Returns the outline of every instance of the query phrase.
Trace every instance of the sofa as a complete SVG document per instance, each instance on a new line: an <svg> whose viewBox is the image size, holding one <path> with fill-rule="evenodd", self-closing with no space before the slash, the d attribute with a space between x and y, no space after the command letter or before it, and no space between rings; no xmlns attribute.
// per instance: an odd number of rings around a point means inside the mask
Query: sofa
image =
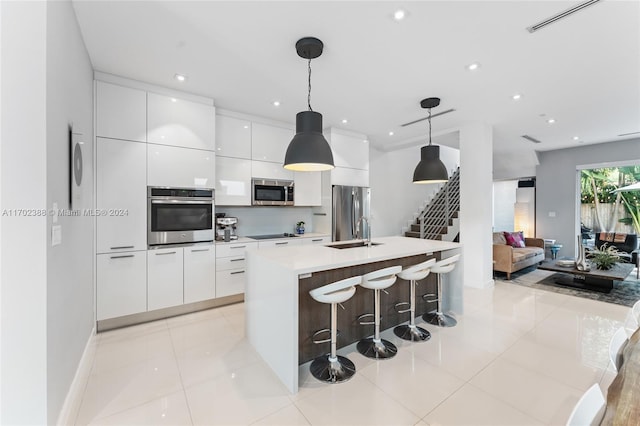
<svg viewBox="0 0 640 426"><path fill-rule="evenodd" d="M521 233L520 236L524 243L524 247L519 246L515 247L507 243L507 238L504 232L493 232L493 270L507 273L507 279L511 280L511 273L540 263L545 259L544 244L544 240L539 238L522 238ZM505 233L514 235L518 233Z"/></svg>

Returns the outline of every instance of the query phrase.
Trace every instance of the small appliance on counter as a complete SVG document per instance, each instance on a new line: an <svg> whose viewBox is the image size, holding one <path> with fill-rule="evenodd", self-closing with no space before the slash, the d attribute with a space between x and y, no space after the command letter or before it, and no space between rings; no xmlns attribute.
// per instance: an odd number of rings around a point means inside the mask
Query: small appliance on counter
<svg viewBox="0 0 640 426"><path fill-rule="evenodd" d="M226 217L225 213L216 214L216 241L226 241L237 240L238 238L236 230L238 221L238 217Z"/></svg>

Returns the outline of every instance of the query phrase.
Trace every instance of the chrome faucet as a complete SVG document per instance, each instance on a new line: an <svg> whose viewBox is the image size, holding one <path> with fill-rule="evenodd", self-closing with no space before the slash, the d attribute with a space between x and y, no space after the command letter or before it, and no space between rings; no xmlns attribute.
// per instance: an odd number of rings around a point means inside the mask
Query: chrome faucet
<svg viewBox="0 0 640 426"><path fill-rule="evenodd" d="M370 219L364 216L362 216L357 220L356 227L356 239L359 239L360 225L363 219L366 222L367 226L369 233L368 231L367 247L371 247L372 244L371 239L371 230Z"/></svg>

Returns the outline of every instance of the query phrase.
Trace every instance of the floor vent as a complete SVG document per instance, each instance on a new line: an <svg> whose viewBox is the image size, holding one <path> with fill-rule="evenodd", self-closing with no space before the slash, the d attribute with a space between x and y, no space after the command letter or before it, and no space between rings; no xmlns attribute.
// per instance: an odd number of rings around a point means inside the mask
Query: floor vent
<svg viewBox="0 0 640 426"><path fill-rule="evenodd" d="M526 28L530 33L537 31L550 24L566 17L578 11L595 4L601 0L588 0L559 13L531 26Z"/></svg>
<svg viewBox="0 0 640 426"><path fill-rule="evenodd" d="M541 141L531 136L527 135L521 135L521 137L531 142L539 144Z"/></svg>
<svg viewBox="0 0 640 426"><path fill-rule="evenodd" d="M452 108L435 114L432 114L431 117L432 119L436 117L441 116L455 111L457 110ZM428 119L428 117L424 117L424 118L419 119L406 123L402 124L401 127L405 127L414 124Z"/></svg>

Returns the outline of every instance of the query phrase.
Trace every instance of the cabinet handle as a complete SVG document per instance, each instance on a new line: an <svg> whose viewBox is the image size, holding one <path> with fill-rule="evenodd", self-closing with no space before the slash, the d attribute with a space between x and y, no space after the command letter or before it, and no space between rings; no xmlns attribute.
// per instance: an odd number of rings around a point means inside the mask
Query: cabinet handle
<svg viewBox="0 0 640 426"><path fill-rule="evenodd" d="M229 273L232 275L235 274L240 274L245 273L244 269L243 271L238 271Z"/></svg>
<svg viewBox="0 0 640 426"><path fill-rule="evenodd" d="M243 258L239 258L241 259L231 259L230 262L242 261L246 260Z"/></svg>
<svg viewBox="0 0 640 426"><path fill-rule="evenodd" d="M174 254L178 253L175 251L171 251L173 252L156 253L154 254L159 255L167 255Z"/></svg>
<svg viewBox="0 0 640 426"><path fill-rule="evenodd" d="M121 246L111 247L109 248L113 250L120 249L132 249L134 248L133 244L132 246Z"/></svg>
<svg viewBox="0 0 640 426"><path fill-rule="evenodd" d="M275 245L284 245L288 244L288 242L276 242Z"/></svg>
<svg viewBox="0 0 640 426"><path fill-rule="evenodd" d="M192 249L191 252L202 252L209 251L209 248L205 248L207 249Z"/></svg>
<svg viewBox="0 0 640 426"><path fill-rule="evenodd" d="M321 238L319 239L313 239L310 241L315 242L320 242L324 240Z"/></svg>
<svg viewBox="0 0 640 426"><path fill-rule="evenodd" d="M126 258L134 257L134 255L132 254L130 255L126 255L114 256L110 256L111 259L115 259Z"/></svg>
<svg viewBox="0 0 640 426"><path fill-rule="evenodd" d="M244 245L242 246L231 246L230 249L245 248L246 246Z"/></svg>

